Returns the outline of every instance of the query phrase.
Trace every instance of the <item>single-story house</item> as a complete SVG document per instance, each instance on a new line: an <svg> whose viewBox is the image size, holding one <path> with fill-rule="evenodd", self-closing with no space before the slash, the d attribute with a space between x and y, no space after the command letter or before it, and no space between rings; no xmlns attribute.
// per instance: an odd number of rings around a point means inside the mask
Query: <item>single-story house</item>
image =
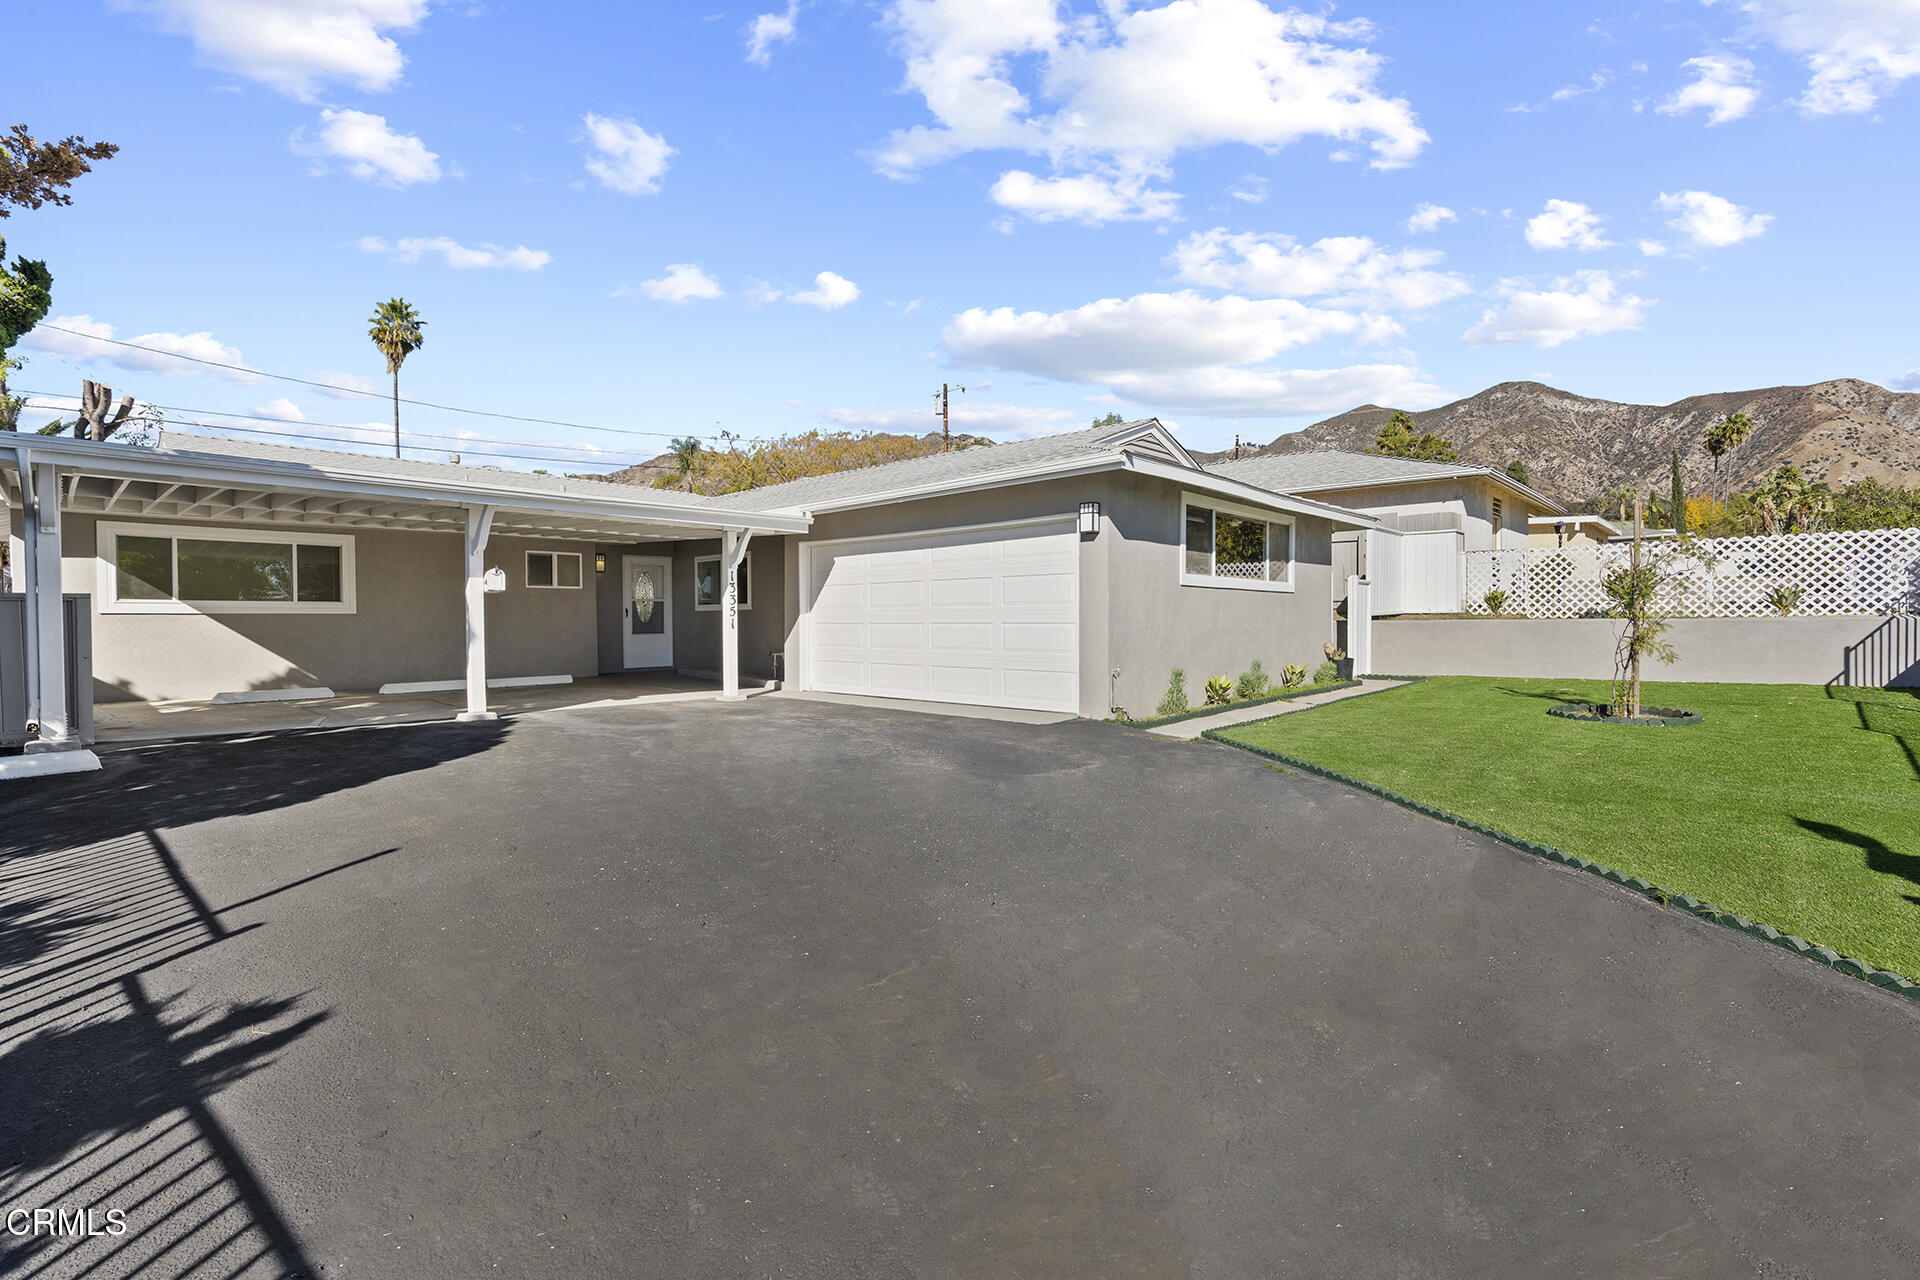
<svg viewBox="0 0 1920 1280"><path fill-rule="evenodd" d="M1622 537L1631 537L1631 526L1622 527L1619 523L1600 515L1586 514L1555 514L1530 517L1530 546L1537 548L1555 548L1569 545L1586 546L1602 545Z"/></svg>
<svg viewBox="0 0 1920 1280"><path fill-rule="evenodd" d="M1377 526L1370 517L1203 467L1155 420L907 460L714 498L605 482L164 432L154 447L43 437L0 438L0 490L29 616L34 717L50 742L64 733L59 590L90 595L95 698L188 699L316 686L349 691L424 684L466 688L469 717L486 716L486 683L661 669L715 675L727 697L755 676L807 690L1107 715L1117 708L1150 712L1177 665L1199 680L1249 664L1310 663L1332 636L1333 535Z"/></svg>
<svg viewBox="0 0 1920 1280"><path fill-rule="evenodd" d="M1274 491L1334 504L1375 517L1384 527L1402 532L1453 530L1463 534L1464 551L1523 549L1529 545L1529 532L1536 517L1564 517L1566 506L1495 469L1456 463L1438 463L1338 450L1267 454L1212 464L1215 473Z"/></svg>

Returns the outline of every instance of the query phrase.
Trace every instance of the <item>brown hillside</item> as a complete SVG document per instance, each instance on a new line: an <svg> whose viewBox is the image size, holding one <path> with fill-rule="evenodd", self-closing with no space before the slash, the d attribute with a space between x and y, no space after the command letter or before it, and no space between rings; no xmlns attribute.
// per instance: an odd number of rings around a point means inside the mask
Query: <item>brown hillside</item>
<svg viewBox="0 0 1920 1280"><path fill-rule="evenodd" d="M1920 393L1897 393L1861 380L1841 379L1816 384L1694 396L1666 406L1633 405L1582 397L1535 382L1507 382L1447 405L1411 414L1417 432L1433 432L1454 441L1466 462L1499 468L1522 458L1534 487L1570 501L1590 498L1624 481L1664 492L1671 448L1678 444L1689 490L1703 493L1713 480L1713 461L1702 444L1707 427L1731 412L1745 412L1755 425L1749 441L1724 459L1719 484L1743 488L1784 463L1794 464L1813 480L1840 486L1869 476L1891 483L1920 486ZM1365 450L1394 410L1369 404L1280 437L1256 452L1295 452L1327 448Z"/></svg>

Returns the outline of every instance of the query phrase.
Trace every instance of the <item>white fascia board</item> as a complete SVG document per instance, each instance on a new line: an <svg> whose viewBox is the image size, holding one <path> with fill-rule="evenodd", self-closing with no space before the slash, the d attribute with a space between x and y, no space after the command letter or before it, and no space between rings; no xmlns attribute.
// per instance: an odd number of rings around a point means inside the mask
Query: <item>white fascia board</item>
<svg viewBox="0 0 1920 1280"><path fill-rule="evenodd" d="M1305 493L1337 492L1355 489L1374 488L1459 478L1482 478L1490 480L1552 512L1562 514L1567 511L1564 505L1494 469L1471 466L1400 477L1381 477L1301 486L1296 492Z"/></svg>
<svg viewBox="0 0 1920 1280"><path fill-rule="evenodd" d="M204 455L185 456L112 443L39 438L31 446L32 456L80 473L113 478L151 480L207 486L289 489L305 492L465 505L494 505L504 510L564 514L716 529L745 528L771 533L804 533L811 523L803 517L740 511L722 507L594 500L570 495L532 492L505 485L468 482L433 482L353 473L349 470Z"/></svg>
<svg viewBox="0 0 1920 1280"><path fill-rule="evenodd" d="M1201 470L1191 471L1168 464L1129 455L1127 461L1129 470L1174 481L1192 488L1271 509L1327 519L1335 523L1361 529L1374 529L1383 527L1379 520L1349 509L1277 492Z"/></svg>
<svg viewBox="0 0 1920 1280"><path fill-rule="evenodd" d="M1156 417L1127 428L1117 428L1114 435L1107 438L1107 442L1119 447L1147 438L1154 439L1195 470L1205 469Z"/></svg>

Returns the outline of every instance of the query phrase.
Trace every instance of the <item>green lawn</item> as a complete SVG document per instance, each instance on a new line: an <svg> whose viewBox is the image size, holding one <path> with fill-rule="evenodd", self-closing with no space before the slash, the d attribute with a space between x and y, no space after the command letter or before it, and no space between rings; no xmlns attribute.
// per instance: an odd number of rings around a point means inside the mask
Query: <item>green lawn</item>
<svg viewBox="0 0 1920 1280"><path fill-rule="evenodd" d="M1605 682L1446 677L1226 730L1222 736L1313 762L1510 833L1576 854L1911 977L1920 977L1920 691L1721 684L1648 684L1644 701L1704 712L1704 724L1677 728L1640 728L1568 721L1544 714L1557 701L1607 701Z"/></svg>

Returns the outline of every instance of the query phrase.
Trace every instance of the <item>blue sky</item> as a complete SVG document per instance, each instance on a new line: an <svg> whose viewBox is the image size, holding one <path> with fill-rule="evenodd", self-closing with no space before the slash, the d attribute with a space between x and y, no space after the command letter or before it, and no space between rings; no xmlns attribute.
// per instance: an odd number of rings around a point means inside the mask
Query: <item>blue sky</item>
<svg viewBox="0 0 1920 1280"><path fill-rule="evenodd" d="M93 342L89 333L335 385L386 386L364 322L377 300L401 294L426 316L428 343L403 369L404 396L606 428L596 432L404 407L421 455L580 470L650 458L675 434L769 436L821 426L926 430L939 383L960 383L955 425L1003 439L1076 427L1109 410L1170 421L1195 448L1269 438L1365 401L1426 408L1508 379L1536 378L1584 395L1658 403L1697 393L1851 376L1920 389L1912 212L1920 203L1920 0L1665 0L1633 6L1478 5L1464 24L1455 6L1380 1L1294 11L1249 0L896 0L656 6L378 0L71 0L12 14L16 45L43 51L9 76L15 110L41 137L77 132L123 148L75 187L73 207L17 214L0 225L11 253L46 259L55 276L54 323L26 339L21 388L70 395L87 375L192 419L282 433L376 439L389 405Z"/></svg>

